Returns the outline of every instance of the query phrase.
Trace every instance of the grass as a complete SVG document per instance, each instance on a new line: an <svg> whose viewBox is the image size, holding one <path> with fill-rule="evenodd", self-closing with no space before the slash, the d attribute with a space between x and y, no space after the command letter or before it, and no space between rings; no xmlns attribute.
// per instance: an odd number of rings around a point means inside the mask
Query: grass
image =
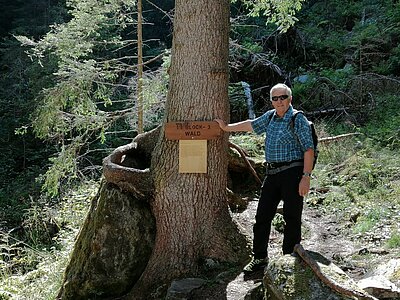
<svg viewBox="0 0 400 300"><path fill-rule="evenodd" d="M16 240L6 233L1 233L2 238L0 248L3 249L0 255L0 300L13 299L21 299L38 300L55 299L62 282L62 277L79 228L85 218L91 199L97 191L99 184L94 182L85 182L67 195L62 200L58 206L53 208L56 211L54 216L58 224L62 224L62 229L58 235L54 238L52 245L35 244L34 242L30 245L22 241ZM41 213L31 211L30 217L35 216L39 218ZM21 251L19 255L14 255L14 251ZM14 246L16 244L25 246ZM30 266L32 263L34 267Z"/></svg>
<svg viewBox="0 0 400 300"><path fill-rule="evenodd" d="M353 220L352 229L354 233L365 233L374 231L379 226L388 222L387 220L400 221L397 212L400 208L400 193L398 183L396 185L395 180L400 172L400 164L398 160L396 151L386 148L381 148L371 145L367 139L362 142L366 145L359 149L359 141L354 139L347 141L343 148L338 145L334 146L329 151L333 151L333 159L329 160L329 152L325 152L322 163L316 171L317 177L314 188L317 189L330 191L323 195L325 209L338 213L346 220L351 220L351 216L356 214L360 216L355 220ZM330 162L336 160L338 156L344 157L342 161L337 161L336 164ZM336 152L342 152L340 155Z"/></svg>
<svg viewBox="0 0 400 300"><path fill-rule="evenodd" d="M400 233L397 228L397 232L396 229L393 229L393 231L390 237L386 242L386 247L389 248L396 248L400 249Z"/></svg>
<svg viewBox="0 0 400 300"><path fill-rule="evenodd" d="M41 251L34 251L37 258L41 260L34 270L23 274L4 273L0 274L2 278L1 282L2 290L0 294L4 299L45 299L55 299L58 290L61 285L62 273L66 266L68 255L68 251L73 242L72 240L68 242L68 246L62 251L57 251L54 249L50 251L45 250Z"/></svg>
<svg viewBox="0 0 400 300"><path fill-rule="evenodd" d="M254 133L234 133L230 135L230 141L245 150L248 156L260 160L264 160L264 137L256 134Z"/></svg>

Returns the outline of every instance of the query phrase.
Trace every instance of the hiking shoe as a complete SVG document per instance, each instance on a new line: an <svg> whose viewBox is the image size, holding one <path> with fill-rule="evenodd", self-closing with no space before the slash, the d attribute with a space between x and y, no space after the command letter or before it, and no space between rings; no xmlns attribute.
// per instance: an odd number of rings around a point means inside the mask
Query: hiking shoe
<svg viewBox="0 0 400 300"><path fill-rule="evenodd" d="M261 259L257 259L253 258L243 269L243 272L246 274L252 273L263 269L268 265L268 258Z"/></svg>

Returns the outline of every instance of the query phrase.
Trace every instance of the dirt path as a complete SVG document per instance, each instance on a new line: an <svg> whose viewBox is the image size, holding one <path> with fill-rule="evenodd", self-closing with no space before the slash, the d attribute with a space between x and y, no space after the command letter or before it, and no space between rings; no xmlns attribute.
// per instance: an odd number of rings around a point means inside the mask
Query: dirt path
<svg viewBox="0 0 400 300"><path fill-rule="evenodd" d="M303 215L303 239L302 243L304 248L310 250L320 253L330 260L336 257L351 255L350 254L355 252L357 247L348 237L341 234L340 226L341 226L335 216L325 216L321 214L317 208L311 208L305 205ZM256 201L250 201L247 209L241 213L234 214L234 218L243 226L247 234L252 238L252 227L254 223L254 218L258 202ZM270 256L276 255L280 255L283 236L283 234L274 229L274 226L271 231L269 250Z"/></svg>
<svg viewBox="0 0 400 300"><path fill-rule="evenodd" d="M341 226L343 226L343 222L339 222L334 215L324 215L316 208L311 208L305 205L303 216L303 239L302 244L305 249L320 253L325 257L332 261L348 273L351 278L358 280L366 271L361 267L357 267L347 259L361 247L342 234ZM256 291L262 284L262 274L256 274L252 277L246 278L239 272L236 274L231 274L214 284L195 292L195 295L190 299L197 300L235 300L260 299L260 293ZM258 201L249 201L247 209L240 213L234 213L233 218L241 225L248 236L252 239L252 228L257 207ZM283 235L273 228L271 232L269 250L269 256L281 255L281 248Z"/></svg>

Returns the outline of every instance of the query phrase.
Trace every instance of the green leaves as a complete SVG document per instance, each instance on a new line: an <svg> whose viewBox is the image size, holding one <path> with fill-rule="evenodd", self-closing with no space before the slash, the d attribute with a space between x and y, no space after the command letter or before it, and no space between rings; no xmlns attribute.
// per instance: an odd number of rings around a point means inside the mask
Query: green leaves
<svg viewBox="0 0 400 300"><path fill-rule="evenodd" d="M111 0L107 1L91 0L71 0L66 3L70 9L71 18L69 22L59 25L54 25L44 38L36 42L24 37L18 37L19 41L27 45L34 46L29 52L32 59L44 66L52 61L56 61L56 70L50 75L53 79L53 84L43 90L37 98L37 105L31 117L35 134L40 138L53 141L60 149L59 154L51 159L51 166L46 173L44 187L52 195L57 194L61 181L70 176L72 179L77 176L77 158L81 153L83 145L87 148L89 143L98 140L103 144L106 140L106 129L112 126L114 122L131 111L126 105L120 105L112 106L114 100L125 99L129 97L131 87L116 80L124 80L120 73L129 71L129 58L121 57L120 51L113 51L131 43L122 41L120 34L127 25L132 23L132 11L135 7L135 1L129 0Z"/></svg>
<svg viewBox="0 0 400 300"><path fill-rule="evenodd" d="M284 1L278 0L243 0L244 3L250 8L252 17L253 16L265 15L268 19L267 23L275 23L279 28L281 32L285 32L289 28L298 20L295 16L295 13L300 10L302 3L306 0L294 0L290 1L288 0Z"/></svg>
<svg viewBox="0 0 400 300"><path fill-rule="evenodd" d="M69 182L70 181L77 177L77 166L75 161L78 150L81 145L76 139L73 143L66 147L63 146L61 150L56 157L50 158L51 164L49 168L44 177L44 183L42 189L50 195L53 196L57 195L59 192L60 184L63 178L68 178Z"/></svg>

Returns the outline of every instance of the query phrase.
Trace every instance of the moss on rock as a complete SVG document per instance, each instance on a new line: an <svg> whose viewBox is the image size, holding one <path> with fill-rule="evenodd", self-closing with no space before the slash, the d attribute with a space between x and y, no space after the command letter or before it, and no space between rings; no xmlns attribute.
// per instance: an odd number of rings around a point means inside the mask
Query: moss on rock
<svg viewBox="0 0 400 300"><path fill-rule="evenodd" d="M319 300L323 299L330 300L347 300L354 299L344 295L340 295L327 286L323 284L321 280L316 276L309 266L304 263L301 259L288 255L271 258L264 277L265 299L270 300ZM318 264L322 273L340 285L351 289L360 290L352 279L345 274L342 270L318 253L307 251L310 255Z"/></svg>
<svg viewBox="0 0 400 300"><path fill-rule="evenodd" d="M127 292L139 278L147 264L154 244L155 232L155 222L149 206L145 201L136 199L132 194L124 192L114 185L104 181L97 196L93 199L89 213L79 234L73 251L71 260L65 272L63 285L59 295L59 299L103 299L108 297L121 295Z"/></svg>

